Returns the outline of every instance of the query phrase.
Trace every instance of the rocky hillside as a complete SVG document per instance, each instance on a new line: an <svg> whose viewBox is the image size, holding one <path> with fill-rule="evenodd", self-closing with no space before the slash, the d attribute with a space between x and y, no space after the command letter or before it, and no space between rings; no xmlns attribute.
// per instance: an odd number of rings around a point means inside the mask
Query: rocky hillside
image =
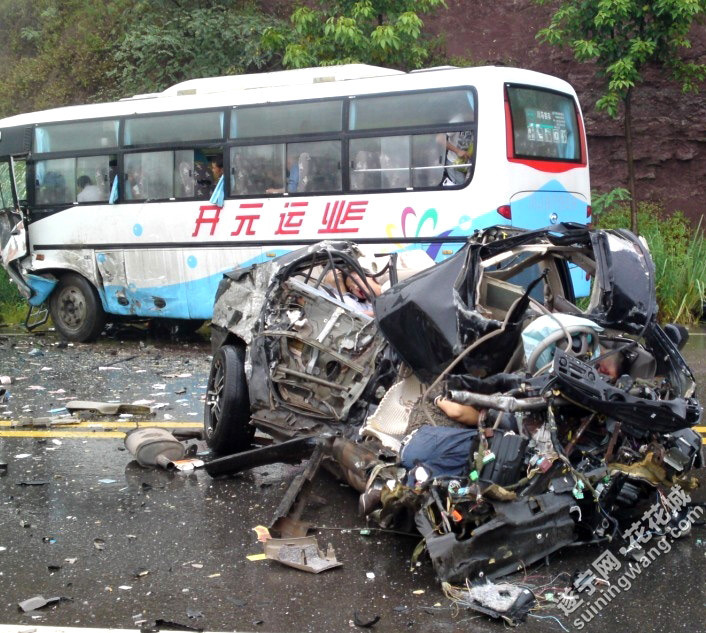
<svg viewBox="0 0 706 633"><path fill-rule="evenodd" d="M592 66L573 62L571 54L537 42L534 33L549 22L550 10L538 7L530 0L447 0L448 10L426 20L427 28L444 37L448 55L464 57L478 64L504 64L518 66L553 74L568 80L577 89L587 126L592 188L603 191L626 185L627 175L622 124L595 110L595 102L600 95L601 83ZM705 212L706 184L706 85L700 94L682 95L679 87L656 72L651 72L635 93L633 105L637 190L639 199L662 201L669 210L682 209L695 221ZM694 34L690 58L706 62L706 27L700 26Z"/></svg>

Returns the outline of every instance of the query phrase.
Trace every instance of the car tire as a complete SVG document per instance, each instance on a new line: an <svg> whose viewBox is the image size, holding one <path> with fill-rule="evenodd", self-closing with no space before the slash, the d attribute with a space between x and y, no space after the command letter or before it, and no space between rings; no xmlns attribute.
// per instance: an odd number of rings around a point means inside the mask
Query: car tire
<svg viewBox="0 0 706 633"><path fill-rule="evenodd" d="M250 424L250 406L248 390L244 367L245 351L242 346L224 345L214 354L208 381L204 418L204 433L208 446L215 452L221 454L230 454L244 451L250 448L255 429Z"/></svg>
<svg viewBox="0 0 706 633"><path fill-rule="evenodd" d="M67 340L77 342L86 342L95 339L101 332L105 326L106 316L96 290L90 282L80 275L75 273L67 273L61 277L49 300L49 311L56 330Z"/></svg>

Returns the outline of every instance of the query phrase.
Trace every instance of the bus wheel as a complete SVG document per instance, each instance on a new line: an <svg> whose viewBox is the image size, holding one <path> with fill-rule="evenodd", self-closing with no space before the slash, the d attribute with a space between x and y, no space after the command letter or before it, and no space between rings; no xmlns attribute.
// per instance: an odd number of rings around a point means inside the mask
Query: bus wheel
<svg viewBox="0 0 706 633"><path fill-rule="evenodd" d="M62 336L71 341L82 342L93 340L100 334L105 324L106 316L97 293L93 286L83 276L73 273L69 273L62 276L50 298L49 307L51 317L57 330Z"/></svg>
<svg viewBox="0 0 706 633"><path fill-rule="evenodd" d="M255 429L250 424L250 406L248 390L244 367L245 350L242 346L224 345L214 355L208 381L204 417L204 427L207 444L215 453L226 454L241 452L250 448Z"/></svg>

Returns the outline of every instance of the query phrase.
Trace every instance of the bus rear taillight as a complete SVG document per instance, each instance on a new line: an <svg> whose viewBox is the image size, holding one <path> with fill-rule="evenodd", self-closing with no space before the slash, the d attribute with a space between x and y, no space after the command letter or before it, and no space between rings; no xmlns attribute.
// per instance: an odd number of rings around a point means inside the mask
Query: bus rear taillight
<svg viewBox="0 0 706 633"><path fill-rule="evenodd" d="M504 218L508 220L512 220L512 214L510 205L503 205L497 208L497 212Z"/></svg>
<svg viewBox="0 0 706 633"><path fill-rule="evenodd" d="M591 205L587 205L586 216L589 221L592 217L592 209Z"/></svg>

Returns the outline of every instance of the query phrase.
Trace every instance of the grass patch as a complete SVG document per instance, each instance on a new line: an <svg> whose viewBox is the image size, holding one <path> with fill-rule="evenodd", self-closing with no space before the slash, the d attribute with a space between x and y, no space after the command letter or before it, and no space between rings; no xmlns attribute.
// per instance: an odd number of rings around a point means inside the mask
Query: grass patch
<svg viewBox="0 0 706 633"><path fill-rule="evenodd" d="M654 203L639 202L638 207L638 226L649 247L655 265L656 277L655 282L659 312L658 317L661 322L676 322L689 325L697 322L702 318L703 305L706 298L706 242L701 221L694 230L682 212L667 213L662 206ZM596 217L596 225L603 229L630 228L630 208L625 202L618 202L603 209Z"/></svg>
<svg viewBox="0 0 706 633"><path fill-rule="evenodd" d="M28 308L28 305L18 291L16 287L10 280L5 269L0 266L0 324L14 324L24 322Z"/></svg>

